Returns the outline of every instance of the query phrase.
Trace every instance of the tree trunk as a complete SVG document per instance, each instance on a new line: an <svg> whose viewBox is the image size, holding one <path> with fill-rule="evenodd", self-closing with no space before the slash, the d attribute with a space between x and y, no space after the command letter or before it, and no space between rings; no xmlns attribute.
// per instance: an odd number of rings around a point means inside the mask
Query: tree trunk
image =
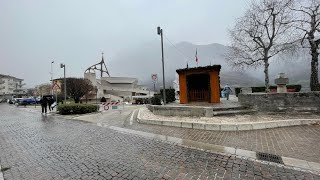
<svg viewBox="0 0 320 180"><path fill-rule="evenodd" d="M312 48L311 51L312 60L311 63L311 72L310 83L310 87L311 91L318 91L320 90L318 78L318 57L319 53L317 52L317 48Z"/></svg>
<svg viewBox="0 0 320 180"><path fill-rule="evenodd" d="M265 84L266 90L265 88L266 93L269 92L269 72L268 67L269 69L269 63L267 58L265 58L264 63L264 68L265 80Z"/></svg>

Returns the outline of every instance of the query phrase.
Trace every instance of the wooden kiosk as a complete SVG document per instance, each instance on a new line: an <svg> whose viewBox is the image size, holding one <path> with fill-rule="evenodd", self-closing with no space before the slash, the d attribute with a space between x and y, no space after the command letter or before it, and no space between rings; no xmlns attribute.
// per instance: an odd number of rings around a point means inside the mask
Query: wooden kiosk
<svg viewBox="0 0 320 180"><path fill-rule="evenodd" d="M186 104L192 102L201 102L216 103L220 103L220 81L219 76L221 65L213 65L211 66L179 69L175 71L179 74L180 96L180 104Z"/></svg>

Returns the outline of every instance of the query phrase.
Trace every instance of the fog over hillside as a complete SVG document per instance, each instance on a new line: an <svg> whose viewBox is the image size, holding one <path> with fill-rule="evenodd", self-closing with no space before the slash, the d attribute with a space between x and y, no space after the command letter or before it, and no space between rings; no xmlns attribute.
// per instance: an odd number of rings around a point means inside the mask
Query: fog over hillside
<svg viewBox="0 0 320 180"><path fill-rule="evenodd" d="M182 68L186 68L188 62L188 67L193 67L197 66L195 59L195 53L197 48L198 52L199 66L205 66L209 65L220 64L222 67L220 76L222 85L228 83L233 86L255 86L264 84L264 80L263 67L249 68L242 70L237 70L225 62L224 55L228 52L228 47L220 44L215 43L206 45L197 45L186 42L181 42L174 46L169 43L164 43L166 86L172 86L172 82L175 78L176 74L176 69ZM143 84L152 87L151 74L158 74L158 79L157 87L159 87L162 82L162 75L161 52L160 41L158 42L152 42L144 44L138 47L131 47L124 50L125 54L118 53L112 60L107 62L111 76L130 76L139 78L140 84ZM290 84L300 83L305 86L308 86L310 73L310 58L307 51L302 51L297 54L300 56L286 56L279 58L275 58L271 61L270 68L270 84L273 84L275 78L279 72L283 72L287 74L289 78Z"/></svg>

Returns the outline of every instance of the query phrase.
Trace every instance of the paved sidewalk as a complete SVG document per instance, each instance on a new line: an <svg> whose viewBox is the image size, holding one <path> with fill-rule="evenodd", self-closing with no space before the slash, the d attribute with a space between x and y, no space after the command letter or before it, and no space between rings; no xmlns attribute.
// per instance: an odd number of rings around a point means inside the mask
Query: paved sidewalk
<svg viewBox="0 0 320 180"><path fill-rule="evenodd" d="M310 161L320 163L320 125L298 126L268 129L245 131L209 131L174 127L140 124L136 122L131 126L127 125L126 128L147 132L186 139L207 143L243 149L253 151L263 152Z"/></svg>
<svg viewBox="0 0 320 180"><path fill-rule="evenodd" d="M223 124L238 123L249 123L262 122L279 121L293 119L320 119L320 115L312 114L291 114L293 115L275 113L271 114L271 113L267 114L263 113L247 114L233 115L229 116L225 116L203 117L193 117L173 116L169 116L155 115L145 107L141 108L140 109L140 113L141 119L151 120L162 121L174 121L179 122L200 123L219 123Z"/></svg>

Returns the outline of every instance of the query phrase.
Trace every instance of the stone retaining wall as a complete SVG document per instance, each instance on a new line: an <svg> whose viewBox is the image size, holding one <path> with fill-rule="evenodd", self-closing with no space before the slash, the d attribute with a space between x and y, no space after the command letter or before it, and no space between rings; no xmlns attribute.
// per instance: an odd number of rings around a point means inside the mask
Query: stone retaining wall
<svg viewBox="0 0 320 180"><path fill-rule="evenodd" d="M238 99L242 106L247 106L252 107L260 111L281 111L285 112L294 111L303 111L316 112L320 112L320 91L316 92L303 92L281 93L257 93L243 94L239 94Z"/></svg>
<svg viewBox="0 0 320 180"><path fill-rule="evenodd" d="M197 107L179 106L170 106L152 105L147 105L147 108L156 115L169 116L191 116L202 117L206 116L206 114L207 111L212 111L212 115L213 114L213 110L207 110L208 108L202 107ZM207 116L211 116L209 115L207 115Z"/></svg>

